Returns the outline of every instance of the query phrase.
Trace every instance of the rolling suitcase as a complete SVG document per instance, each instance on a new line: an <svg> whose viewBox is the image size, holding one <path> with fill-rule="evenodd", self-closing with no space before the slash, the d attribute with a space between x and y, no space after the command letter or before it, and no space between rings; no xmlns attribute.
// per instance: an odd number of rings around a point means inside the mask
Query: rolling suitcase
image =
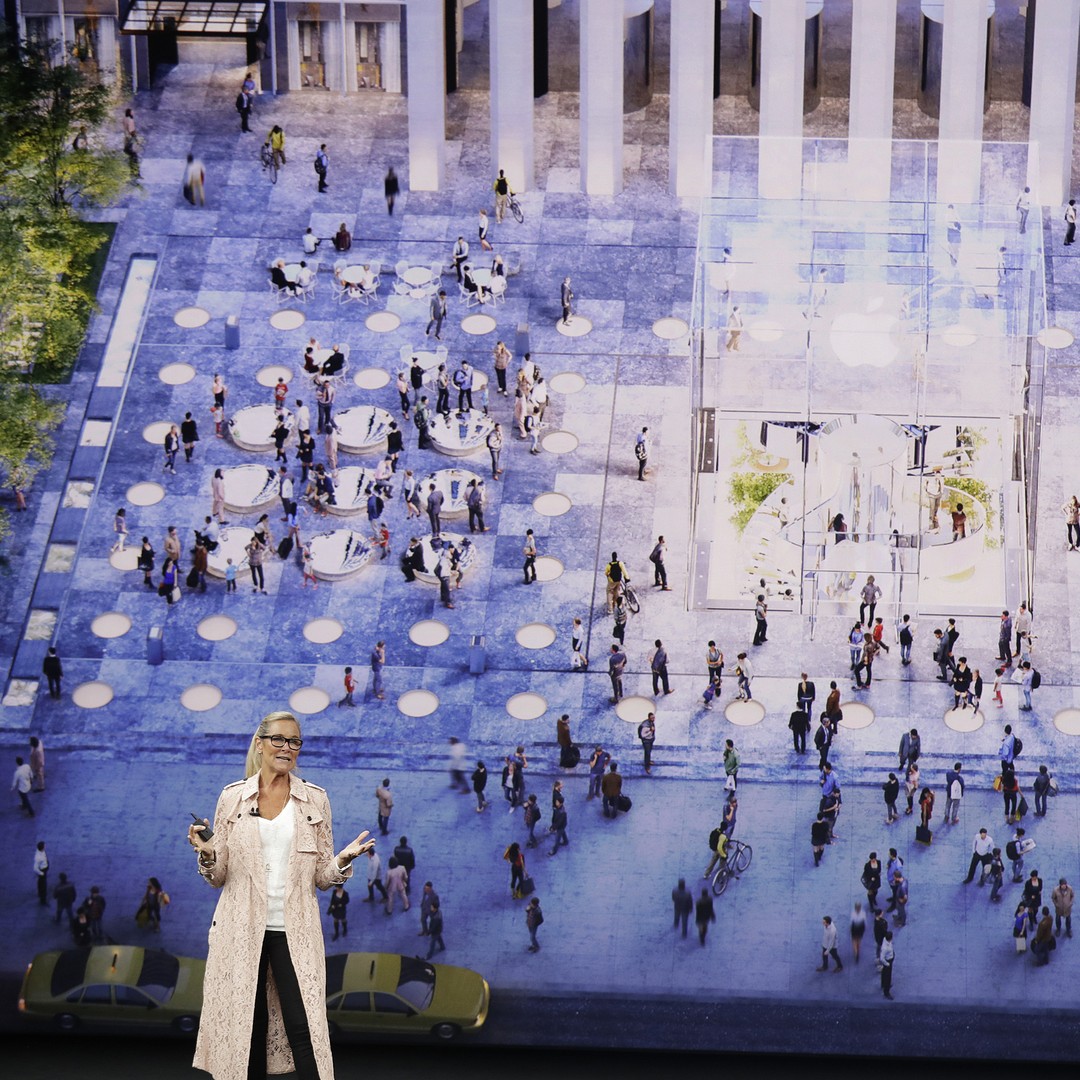
<svg viewBox="0 0 1080 1080"><path fill-rule="evenodd" d="M287 536L282 539L277 548L278 557L283 560L288 558L294 546L294 542L291 536Z"/></svg>

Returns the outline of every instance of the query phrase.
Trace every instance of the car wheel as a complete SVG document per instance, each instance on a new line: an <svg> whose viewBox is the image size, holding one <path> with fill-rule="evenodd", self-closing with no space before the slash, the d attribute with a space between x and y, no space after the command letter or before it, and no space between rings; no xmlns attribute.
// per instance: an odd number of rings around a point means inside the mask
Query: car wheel
<svg viewBox="0 0 1080 1080"><path fill-rule="evenodd" d="M456 1025L449 1023L441 1023L436 1025L432 1029L432 1034L439 1039L444 1041L448 1041L454 1038L458 1035L460 1030Z"/></svg>
<svg viewBox="0 0 1080 1080"><path fill-rule="evenodd" d="M60 1013L55 1018L55 1023L62 1031L74 1031L79 1027L80 1023L79 1019L75 1015L67 1013Z"/></svg>
<svg viewBox="0 0 1080 1080"><path fill-rule="evenodd" d="M181 1016L174 1021L175 1028L182 1033L187 1034L193 1033L197 1030L198 1024L198 1018L194 1016Z"/></svg>

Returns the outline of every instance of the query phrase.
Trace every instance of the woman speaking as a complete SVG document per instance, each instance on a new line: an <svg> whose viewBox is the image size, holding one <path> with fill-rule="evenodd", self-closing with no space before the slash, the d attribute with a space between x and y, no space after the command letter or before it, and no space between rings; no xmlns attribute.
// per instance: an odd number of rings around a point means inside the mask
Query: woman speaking
<svg viewBox="0 0 1080 1080"><path fill-rule="evenodd" d="M268 1073L294 1072L300 1080L333 1080L333 1068L326 1016L324 943L315 888L326 890L352 876L352 861L373 846L364 831L335 857L333 848L330 803L324 790L293 776L302 741L299 723L289 712L273 712L265 717L253 737L246 761L246 779L226 786L218 799L212 836L201 823L189 826L188 841L198 853L199 874L221 892L210 931L201 1020L194 1064L219 1080L264 1080Z"/></svg>

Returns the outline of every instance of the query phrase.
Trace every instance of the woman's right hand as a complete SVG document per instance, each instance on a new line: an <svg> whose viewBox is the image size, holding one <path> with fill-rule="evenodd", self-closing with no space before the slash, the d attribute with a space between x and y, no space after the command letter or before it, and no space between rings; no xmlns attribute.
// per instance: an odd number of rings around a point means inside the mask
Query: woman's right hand
<svg viewBox="0 0 1080 1080"><path fill-rule="evenodd" d="M215 857L215 850L212 842L203 841L199 834L205 828L209 827L209 821L204 818L202 824L192 823L188 828L188 842L200 857L205 856L209 859Z"/></svg>

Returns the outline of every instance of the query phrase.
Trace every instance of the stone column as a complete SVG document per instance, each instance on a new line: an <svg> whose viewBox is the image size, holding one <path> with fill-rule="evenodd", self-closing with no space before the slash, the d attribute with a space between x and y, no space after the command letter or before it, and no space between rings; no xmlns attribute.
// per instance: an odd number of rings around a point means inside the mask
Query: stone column
<svg viewBox="0 0 1080 1080"><path fill-rule="evenodd" d="M862 0L853 6L850 86L849 137L848 159L849 169L848 195L852 198L876 201L888 200L890 191L897 0Z"/></svg>
<svg viewBox="0 0 1080 1080"><path fill-rule="evenodd" d="M443 0L410 0L406 10L407 24L407 93L409 136L409 185L411 190L440 190L443 181L445 164L445 107L446 85L445 48L445 17Z"/></svg>
<svg viewBox="0 0 1080 1080"><path fill-rule="evenodd" d="M767 0L762 12L762 36L759 135L759 195L764 198L797 199L801 196L805 34L805 0Z"/></svg>
<svg viewBox="0 0 1080 1080"><path fill-rule="evenodd" d="M1080 35L1080 0L1038 0L1035 18L1034 56L1029 137L1030 141L1028 182L1033 186L1033 203L1056 206L1066 202L1070 196L1075 113L1075 94L1077 78L1077 42Z"/></svg>
<svg viewBox="0 0 1080 1080"><path fill-rule="evenodd" d="M938 202L973 203L979 200L988 18L986 0L949 0L944 6L938 169Z"/></svg>
<svg viewBox="0 0 1080 1080"><path fill-rule="evenodd" d="M712 157L711 140L713 129L712 73L713 68L715 0L681 0L671 7L670 95L669 114L669 191L676 196L708 196L711 192Z"/></svg>
<svg viewBox="0 0 1080 1080"><path fill-rule="evenodd" d="M514 191L528 190L534 183L533 65L534 61L533 20L534 0L503 0L489 5L491 140L491 171L493 178L502 167Z"/></svg>
<svg viewBox="0 0 1080 1080"><path fill-rule="evenodd" d="M586 194L613 195L622 191L623 153L623 6L621 0L580 0L580 184Z"/></svg>

